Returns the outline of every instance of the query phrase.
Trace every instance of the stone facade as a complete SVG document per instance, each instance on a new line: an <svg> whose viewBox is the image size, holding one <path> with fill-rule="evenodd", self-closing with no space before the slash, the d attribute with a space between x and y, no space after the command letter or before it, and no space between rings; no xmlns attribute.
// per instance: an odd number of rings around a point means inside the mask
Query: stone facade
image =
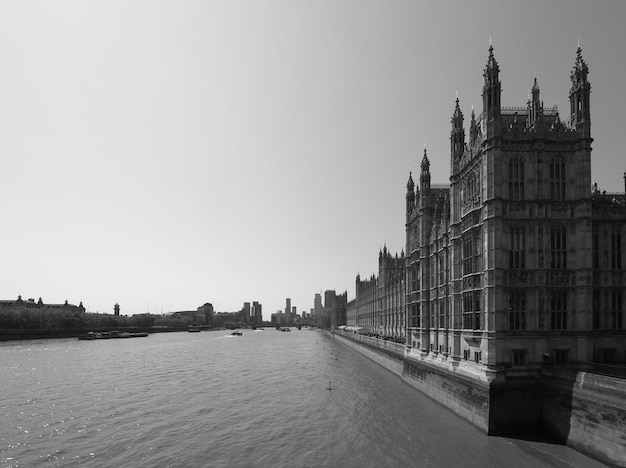
<svg viewBox="0 0 626 468"><path fill-rule="evenodd" d="M356 318L356 301L357 300L353 299L349 301L348 300L346 307L346 325L349 326L356 327L357 323Z"/></svg>
<svg viewBox="0 0 626 468"><path fill-rule="evenodd" d="M366 329L370 333L385 338L395 340L405 340L406 318L405 253L392 255L385 246L379 252L379 269L378 276L374 275L368 280L361 280L357 274L356 285L355 312L356 316L355 325Z"/></svg>
<svg viewBox="0 0 626 468"><path fill-rule="evenodd" d="M557 108L544 108L536 78L525 107L502 108L498 63L491 47L484 72L483 111L478 117L472 112L467 140L458 98L451 120L451 173L449 186L431 186L430 163L425 149L418 188L409 174L406 197L406 339L412 357L488 382L497 377L532 377L545 363L568 364L589 362L626 363L626 342L624 333L626 206L625 194L603 194L591 186L591 139L589 70L579 47L571 77L569 121L562 120Z"/></svg>

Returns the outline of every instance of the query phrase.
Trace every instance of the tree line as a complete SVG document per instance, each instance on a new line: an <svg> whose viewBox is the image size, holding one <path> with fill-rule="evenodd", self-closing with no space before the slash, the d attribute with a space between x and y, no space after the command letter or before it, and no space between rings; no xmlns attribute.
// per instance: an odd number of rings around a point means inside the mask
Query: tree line
<svg viewBox="0 0 626 468"><path fill-rule="evenodd" d="M115 329L134 328L143 329L155 327L172 328L186 328L195 321L190 317L166 317L147 313L130 316L119 316L111 314L103 314L60 309L44 308L26 308L15 307L10 309L0 309L0 330L70 330L85 331L97 329Z"/></svg>

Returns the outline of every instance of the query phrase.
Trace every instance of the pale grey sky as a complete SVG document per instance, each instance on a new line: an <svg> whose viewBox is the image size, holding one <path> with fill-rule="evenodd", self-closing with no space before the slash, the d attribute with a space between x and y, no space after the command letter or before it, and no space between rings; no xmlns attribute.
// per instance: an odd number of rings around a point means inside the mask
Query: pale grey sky
<svg viewBox="0 0 626 468"><path fill-rule="evenodd" d="M447 182L449 175L449 131L456 93L468 122L472 107L481 112L482 73L487 59L490 36L501 71L504 106L523 106L536 75L546 107L557 103L563 117L568 115L569 78L579 38L592 86L593 173L602 189L623 191L626 96L626 2L542 1L274 1L76 1L0 1L0 299L42 297L45 302L82 301L90 311L111 312L117 301L123 314L193 309L209 301L220 311L240 309L244 301L261 301L266 319L290 298L299 310L312 308L314 293L327 289L346 290L353 299L355 275L369 276L377 270L378 252L385 242L394 253L404 248L404 196L410 167L416 173L426 143L434 182Z"/></svg>

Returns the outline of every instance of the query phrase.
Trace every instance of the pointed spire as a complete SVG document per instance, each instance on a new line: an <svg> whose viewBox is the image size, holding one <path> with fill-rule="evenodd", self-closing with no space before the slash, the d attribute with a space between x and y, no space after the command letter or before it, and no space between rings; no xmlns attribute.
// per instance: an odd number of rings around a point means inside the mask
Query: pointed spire
<svg viewBox="0 0 626 468"><path fill-rule="evenodd" d="M460 158L463 154L465 147L464 117L459 104L459 100L457 96L455 104L455 108L451 120L451 124L452 128L450 137L451 147L451 155L453 160Z"/></svg>
<svg viewBox="0 0 626 468"><path fill-rule="evenodd" d="M430 165L429 160L427 154L427 150L428 149L424 148L423 157L421 164L421 166L422 172L429 171L429 167Z"/></svg>
<svg viewBox="0 0 626 468"><path fill-rule="evenodd" d="M463 121L464 117L459 104L459 99L457 96L455 103L455 107L452 118L452 125L453 129L458 129L462 128Z"/></svg>
<svg viewBox="0 0 626 468"><path fill-rule="evenodd" d="M422 191L426 191L430 189L430 184L431 178L429 169L430 165L429 158L428 160L427 151L424 147L424 155L421 164L421 168L420 183Z"/></svg>
<svg viewBox="0 0 626 468"><path fill-rule="evenodd" d="M499 66L493 54L493 46L490 44L488 61L483 74L484 78L483 93L483 112L488 122L495 120L499 120L501 108L500 106L501 92L501 84L499 80Z"/></svg>
<svg viewBox="0 0 626 468"><path fill-rule="evenodd" d="M412 178L412 172L410 171L409 175L409 179L407 183L407 192L414 192L414 186L415 188L414 182Z"/></svg>
<svg viewBox="0 0 626 468"><path fill-rule="evenodd" d="M498 78L499 66L493 52L493 47L494 46L490 45L489 50L489 54L487 63L485 71L485 78L487 78L487 72L490 72L495 75L496 80Z"/></svg>
<svg viewBox="0 0 626 468"><path fill-rule="evenodd" d="M472 109L470 124L470 139L469 143L470 147L472 147L476 144L478 131L474 108L472 106Z"/></svg>
<svg viewBox="0 0 626 468"><path fill-rule="evenodd" d="M412 178L412 174L410 171L409 178L407 184L406 203L406 207L407 219L412 212L413 212L415 205L416 194L414 182Z"/></svg>
<svg viewBox="0 0 626 468"><path fill-rule="evenodd" d="M591 87L588 78L589 69L582 56L582 52L579 45L576 52L576 58L574 66L570 76L572 84L570 91L570 104L571 112L570 116L572 125L578 130L582 132L584 136L590 137L590 93Z"/></svg>
<svg viewBox="0 0 626 468"><path fill-rule="evenodd" d="M588 72L588 67L585 61L582 56L582 50L579 45L576 52L577 55L574 67L572 72L572 76L573 75L577 73L584 73L584 75L585 79Z"/></svg>
<svg viewBox="0 0 626 468"><path fill-rule="evenodd" d="M540 120L543 114L543 104L540 100L540 90L538 84L536 75L535 75L532 88L529 93L529 100L527 104L528 118L527 123L527 127L531 127L539 120Z"/></svg>

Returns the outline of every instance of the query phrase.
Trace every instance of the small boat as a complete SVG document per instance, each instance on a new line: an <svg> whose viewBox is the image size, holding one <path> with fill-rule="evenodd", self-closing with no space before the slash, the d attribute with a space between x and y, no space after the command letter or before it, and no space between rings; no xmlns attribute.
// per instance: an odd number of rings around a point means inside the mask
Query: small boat
<svg viewBox="0 0 626 468"><path fill-rule="evenodd" d="M201 330L200 326L192 324L188 326L188 332L192 333L196 332L200 332Z"/></svg>
<svg viewBox="0 0 626 468"><path fill-rule="evenodd" d="M242 336L242 332L238 331L234 331L236 332L232 332L231 335L232 336Z"/></svg>
<svg viewBox="0 0 626 468"><path fill-rule="evenodd" d="M332 383L330 380L326 389L329 391L331 391L335 389L332 387Z"/></svg>

